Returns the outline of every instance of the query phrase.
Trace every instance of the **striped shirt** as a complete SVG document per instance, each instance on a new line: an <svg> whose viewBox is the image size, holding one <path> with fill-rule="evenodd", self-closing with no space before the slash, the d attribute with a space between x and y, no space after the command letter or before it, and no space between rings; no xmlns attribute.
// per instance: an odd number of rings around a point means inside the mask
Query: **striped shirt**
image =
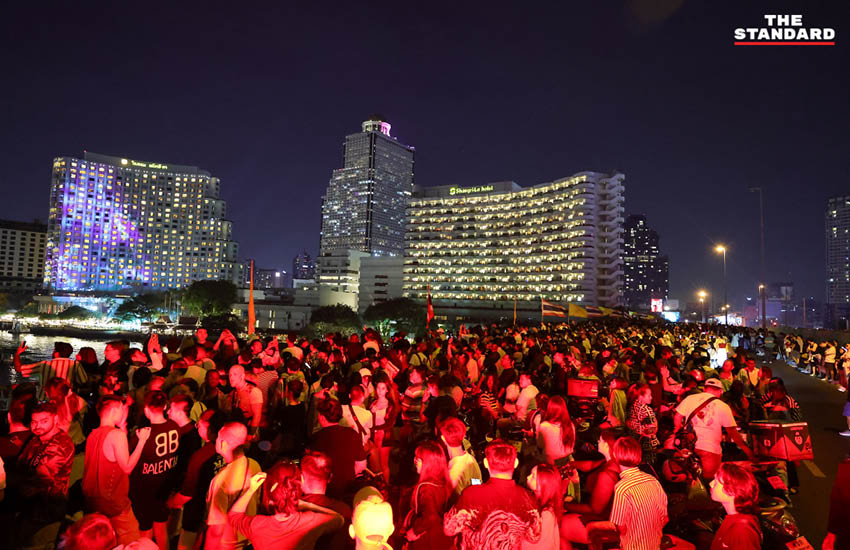
<svg viewBox="0 0 850 550"><path fill-rule="evenodd" d="M72 388L75 389L86 382L88 378L86 372L76 360L71 358L62 358L60 357L49 360L27 365L21 365L20 372L22 376L27 378L34 377L39 379L39 393L38 397L40 401L45 398L44 386L49 379L56 377L63 378L68 381Z"/></svg>
<svg viewBox="0 0 850 550"><path fill-rule="evenodd" d="M660 546L663 526L667 523L667 497L659 482L652 476L641 471L636 466L621 472L619 481L615 487L610 521L619 527L621 535L621 550L658 550Z"/></svg>

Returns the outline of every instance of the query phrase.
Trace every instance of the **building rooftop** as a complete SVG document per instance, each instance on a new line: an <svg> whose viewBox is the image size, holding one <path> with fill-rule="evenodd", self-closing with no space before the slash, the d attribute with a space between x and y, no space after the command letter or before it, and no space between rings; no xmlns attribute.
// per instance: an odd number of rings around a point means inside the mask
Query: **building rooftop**
<svg viewBox="0 0 850 550"><path fill-rule="evenodd" d="M4 220L0 219L0 228L36 232L47 232L47 225L39 220L35 220L31 222L26 222L10 220Z"/></svg>
<svg viewBox="0 0 850 550"><path fill-rule="evenodd" d="M212 175L208 171L203 170L196 166L181 165L166 163L134 160L132 159L84 151L84 160L91 162L107 164L121 168L147 170L158 172L163 172L204 175L208 176Z"/></svg>

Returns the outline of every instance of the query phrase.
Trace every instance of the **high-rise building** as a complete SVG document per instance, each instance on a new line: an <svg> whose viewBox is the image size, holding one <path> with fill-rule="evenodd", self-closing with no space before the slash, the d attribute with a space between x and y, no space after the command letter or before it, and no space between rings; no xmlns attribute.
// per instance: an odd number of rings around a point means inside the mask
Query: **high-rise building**
<svg viewBox="0 0 850 550"><path fill-rule="evenodd" d="M648 226L644 215L631 215L626 218L624 229L624 237L623 254L625 281L624 297L628 308L649 311L652 299L660 299L667 300L669 292L669 258L661 253L659 247L659 237L657 232Z"/></svg>
<svg viewBox="0 0 850 550"><path fill-rule="evenodd" d="M360 262L358 294L358 313L362 315L371 305L402 297L404 258L397 255L396 257L376 257L362 258Z"/></svg>
<svg viewBox="0 0 850 550"><path fill-rule="evenodd" d="M326 254L319 258L317 264L317 279L319 290L319 302L321 306L342 304L347 306L357 312L361 260L371 256L367 253L355 250L345 250Z"/></svg>
<svg viewBox="0 0 850 550"><path fill-rule="evenodd" d="M850 195L829 198L825 218L826 278L826 298L827 304L850 305Z"/></svg>
<svg viewBox="0 0 850 550"><path fill-rule="evenodd" d="M320 245L320 256L348 250L355 250L376 256L403 255L405 209L413 190L414 180L414 148L400 143L390 135L391 126L381 115L374 115L362 123L362 131L345 137L343 160L343 167L334 171L323 199Z"/></svg>
<svg viewBox="0 0 850 550"><path fill-rule="evenodd" d="M430 289L435 308L467 309L469 316L479 315L483 310L502 309L508 317L516 299L519 309L540 312L540 300L610 306L621 305L623 296L622 235L624 190L622 173L610 175L592 172L582 172L571 177L526 188L509 181L472 187L445 186L417 189L408 207L403 292L406 297L424 301Z"/></svg>
<svg viewBox="0 0 850 550"><path fill-rule="evenodd" d="M232 224L226 217L226 202L220 198L220 180L198 167L139 161L87 152L83 158L59 157L53 163L44 282L48 288L58 291L112 291L122 289L164 289L184 287L196 280L228 280L238 283L241 273L241 264L237 262L238 246L232 239Z"/></svg>
<svg viewBox="0 0 850 550"><path fill-rule="evenodd" d="M42 287L44 280L44 267L46 236L47 226L41 222L23 222L4 220L0 220L0 292L18 291L25 292L34 292Z"/></svg>
<svg viewBox="0 0 850 550"><path fill-rule="evenodd" d="M263 268L254 262L253 270L254 286L255 289L263 289L267 290L287 288L287 272L282 269L273 269ZM248 259L243 262L242 275L240 279L239 286L246 288L250 285L251 273L251 264L254 259Z"/></svg>
<svg viewBox="0 0 850 550"><path fill-rule="evenodd" d="M308 252L304 250L293 258L292 275L293 280L297 279L304 280L310 280L315 278L315 263Z"/></svg>

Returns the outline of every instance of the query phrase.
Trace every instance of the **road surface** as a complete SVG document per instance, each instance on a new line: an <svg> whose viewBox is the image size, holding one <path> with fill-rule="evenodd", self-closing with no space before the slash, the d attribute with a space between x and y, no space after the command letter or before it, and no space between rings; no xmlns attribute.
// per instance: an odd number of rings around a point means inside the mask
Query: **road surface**
<svg viewBox="0 0 850 550"><path fill-rule="evenodd" d="M811 376L805 375L781 361L769 363L774 375L782 378L789 392L800 404L804 420L808 422L815 456L814 461L804 463L798 469L800 481L799 493L793 497L793 507L791 511L795 517L801 532L816 549L820 549L825 534L829 507L829 497L839 464L850 453L850 437L841 437L838 432L848 427L842 413L848 395L837 390L835 386ZM846 515L850 523L850 509Z"/></svg>

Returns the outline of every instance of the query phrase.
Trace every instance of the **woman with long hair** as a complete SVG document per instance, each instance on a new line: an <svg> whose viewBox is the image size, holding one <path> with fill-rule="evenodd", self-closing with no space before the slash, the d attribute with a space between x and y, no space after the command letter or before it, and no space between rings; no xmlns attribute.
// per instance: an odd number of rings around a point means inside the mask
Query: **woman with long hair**
<svg viewBox="0 0 850 550"><path fill-rule="evenodd" d="M588 538L586 525L591 522L608 520L613 502L614 489L619 480L620 467L612 455L611 448L619 436L615 430L605 429L600 434L597 449L604 459L604 463L589 475L585 484L586 496L579 502L571 502L566 504L563 516L560 523L561 548L567 550L572 549L572 543L587 544Z"/></svg>
<svg viewBox="0 0 850 550"><path fill-rule="evenodd" d="M368 407L374 416L374 425L372 431L372 438L378 451L375 455L379 461L378 468L383 474L385 482L389 483L390 473L389 458L394 439L394 427L401 408L400 400L396 386L385 372L379 371L374 375L375 397Z"/></svg>
<svg viewBox="0 0 850 550"><path fill-rule="evenodd" d="M233 527L248 538L256 550L292 550L300 548L313 548L320 535L339 529L344 523L343 517L334 511L302 500L301 473L297 465L287 461L279 461L266 473L259 473L250 478L249 487L232 506L228 513L228 520ZM262 486L263 490L258 509L261 513L254 516L246 515L245 512L254 499L254 495Z"/></svg>
<svg viewBox="0 0 850 550"><path fill-rule="evenodd" d="M712 542L711 549L734 548L740 550L756 550L762 547L762 536L759 520L756 515L759 495L758 485L752 473L737 465L730 463L722 463L711 483L711 498L724 506L727 514L720 527L717 531Z"/></svg>
<svg viewBox="0 0 850 550"><path fill-rule="evenodd" d="M415 449L414 462L419 478L411 496L410 509L404 523L404 532L407 543L404 547L410 550L418 549L427 550L452 548L452 538L445 535L443 529L443 517L447 509L447 502L452 490L445 453L440 445L433 441L425 441Z"/></svg>
<svg viewBox="0 0 850 550"><path fill-rule="evenodd" d="M562 515L562 506L563 492L560 472L552 466L547 464L541 464L534 467L526 480L528 488L534 492L540 508L541 522L542 526L540 539L535 543L523 541L521 550L556 550L561 548L559 526Z"/></svg>
<svg viewBox="0 0 850 550"><path fill-rule="evenodd" d="M565 461L573 454L576 434L574 425L571 420L567 405L563 397L555 395L549 399L543 419L537 430L537 444L542 451L548 464L557 465L556 461Z"/></svg>

